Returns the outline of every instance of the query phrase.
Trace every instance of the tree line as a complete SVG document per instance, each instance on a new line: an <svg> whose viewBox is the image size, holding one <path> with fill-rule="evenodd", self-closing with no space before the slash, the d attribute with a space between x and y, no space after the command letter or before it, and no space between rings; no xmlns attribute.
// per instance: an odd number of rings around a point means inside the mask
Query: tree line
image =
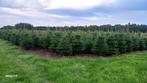
<svg viewBox="0 0 147 83"><path fill-rule="evenodd" d="M20 23L16 24L13 26L10 25L1 27L0 29L24 29L33 30L31 29L36 30L44 30L59 31L106 31L104 32L108 31L107 32L111 31L116 32L143 32L143 33L147 32L147 25L140 24L142 25L136 24L131 24L129 23L125 25L119 25L121 24L113 25L109 25L111 24L97 26L97 25L81 26L33 26L32 24L26 23Z"/></svg>
<svg viewBox="0 0 147 83"><path fill-rule="evenodd" d="M18 45L25 48L26 49L37 49L35 48L47 49L50 51L70 56L78 54L85 53L95 54L99 56L108 56L116 54L124 53L128 52L144 50L147 50L147 35L146 33L138 32L123 32L105 31L83 31L79 30L77 31L63 31L57 30L51 31L53 30L39 30L33 29L27 30L29 29L1 29L0 32L0 38L11 42L12 43L16 45Z"/></svg>

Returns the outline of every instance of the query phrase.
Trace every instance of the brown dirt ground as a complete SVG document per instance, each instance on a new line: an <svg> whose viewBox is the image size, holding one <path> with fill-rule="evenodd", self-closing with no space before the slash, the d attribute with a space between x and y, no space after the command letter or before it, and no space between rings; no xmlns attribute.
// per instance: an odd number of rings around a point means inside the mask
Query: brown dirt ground
<svg viewBox="0 0 147 83"><path fill-rule="evenodd" d="M104 56L99 56L92 54L80 54L72 56L65 56L58 53L47 51L49 50L41 49L27 50L23 48L18 48L19 50L26 54L36 55L39 56L51 58L61 58L70 57L71 58L77 56L77 57L90 58L94 58L92 59L100 57L104 57ZM123 56L127 56L129 54L135 53L139 54L145 52L143 51L135 51L137 52L132 52L121 54L114 55L113 57L116 56L120 57ZM111 58L113 56L107 56L107 58ZM106 55L105 57L106 58Z"/></svg>
<svg viewBox="0 0 147 83"><path fill-rule="evenodd" d="M71 58L77 56L77 57L90 58L94 58L99 57L97 55L89 54L80 54L72 56L65 56L61 54L53 52L51 52L45 49L39 49L27 50L23 48L18 48L19 50L26 54L36 55L39 56L51 58L61 58L70 57Z"/></svg>

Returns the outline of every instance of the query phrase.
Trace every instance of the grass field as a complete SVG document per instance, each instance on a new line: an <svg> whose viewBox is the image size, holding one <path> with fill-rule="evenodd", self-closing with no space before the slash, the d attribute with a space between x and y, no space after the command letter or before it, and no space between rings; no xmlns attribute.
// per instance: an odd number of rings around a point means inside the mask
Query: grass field
<svg viewBox="0 0 147 83"><path fill-rule="evenodd" d="M10 43L0 40L0 83L51 83L147 83L147 52L145 52L131 53L125 56L120 57L102 58L104 57L90 58L91 59L79 57L65 58L47 58L25 54L16 49L17 47L10 44ZM15 76L13 77L5 77L8 75Z"/></svg>

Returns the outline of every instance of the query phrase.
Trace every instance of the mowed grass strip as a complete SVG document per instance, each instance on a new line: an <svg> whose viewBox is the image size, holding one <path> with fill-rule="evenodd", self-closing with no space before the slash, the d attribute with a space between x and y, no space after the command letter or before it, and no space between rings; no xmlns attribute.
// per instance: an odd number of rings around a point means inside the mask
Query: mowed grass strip
<svg viewBox="0 0 147 83"><path fill-rule="evenodd" d="M74 57L68 58L70 57L64 58L48 58L25 54L17 49L17 47L12 45L6 41L0 40L0 83L51 83L146 83L147 81L147 52L131 53L125 56L119 57L111 57L107 58L101 57L86 58L80 57ZM13 77L8 77L5 75L9 75Z"/></svg>

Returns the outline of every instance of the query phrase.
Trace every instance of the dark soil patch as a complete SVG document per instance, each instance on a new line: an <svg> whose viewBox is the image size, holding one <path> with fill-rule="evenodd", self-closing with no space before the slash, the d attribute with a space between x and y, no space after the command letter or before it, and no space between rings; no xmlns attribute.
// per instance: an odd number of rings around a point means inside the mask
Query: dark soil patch
<svg viewBox="0 0 147 83"><path fill-rule="evenodd" d="M44 57L53 58L59 58L70 57L71 58L76 56L78 57L91 58L95 58L99 56L92 54L79 54L71 56L66 56L58 53L47 51L49 50L43 49L35 49L27 50L23 48L19 48L19 50L26 54L36 55Z"/></svg>
<svg viewBox="0 0 147 83"><path fill-rule="evenodd" d="M44 57L53 58L62 58L67 57L71 58L77 56L77 57L90 58L94 58L103 57L107 58L116 57L127 56L128 54L137 53L142 53L145 51L140 51L132 52L124 53L111 56L100 56L92 54L86 54L82 53L84 54L79 54L71 56L66 56L58 53L47 51L49 50L43 49L37 49L27 50L23 48L18 48L19 50L26 54L36 55Z"/></svg>
<svg viewBox="0 0 147 83"><path fill-rule="evenodd" d="M55 58L61 58L65 56L63 55L52 52L48 52L50 51L43 49L39 49L27 50L23 48L20 48L20 50L26 54L30 54L35 55L46 57Z"/></svg>

